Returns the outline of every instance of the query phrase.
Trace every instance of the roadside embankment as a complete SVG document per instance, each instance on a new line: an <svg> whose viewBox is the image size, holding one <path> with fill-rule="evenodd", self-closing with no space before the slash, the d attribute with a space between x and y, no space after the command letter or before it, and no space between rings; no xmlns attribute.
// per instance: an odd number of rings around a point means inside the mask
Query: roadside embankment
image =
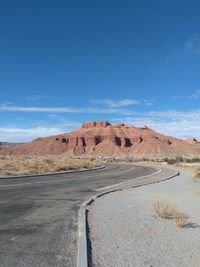
<svg viewBox="0 0 200 267"><path fill-rule="evenodd" d="M93 266L98 266L103 267L108 266L112 267L123 266L148 266L161 267L178 266L187 267L189 266L198 267L200 260L200 238L200 184L194 182L189 172L185 172L175 178L163 182L136 188L124 190L105 195L95 200L89 208L88 223L89 221L89 235L92 247L91 248ZM153 204L161 201L167 203L183 213L188 215L187 223L182 227L177 227L172 218L164 219L157 217L154 209Z"/></svg>

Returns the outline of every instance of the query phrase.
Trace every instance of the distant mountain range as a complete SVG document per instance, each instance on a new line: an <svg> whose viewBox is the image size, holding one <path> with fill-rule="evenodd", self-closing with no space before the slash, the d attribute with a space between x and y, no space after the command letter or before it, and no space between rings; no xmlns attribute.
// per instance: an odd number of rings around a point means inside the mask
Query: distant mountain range
<svg viewBox="0 0 200 267"><path fill-rule="evenodd" d="M0 147L10 147L22 144L24 143L20 143L6 142L0 142Z"/></svg>
<svg viewBox="0 0 200 267"><path fill-rule="evenodd" d="M160 134L146 126L141 128L128 126L124 124L116 124L112 125L106 121L101 121L97 122L85 122L80 129L72 132L44 138L39 138L27 143L18 145L11 143L6 143L8 144L0 149L0 154L10 154L14 155L23 154L38 155L66 153L68 155L95 155L112 156L129 155L138 158L144 157L151 158L163 158L168 157L170 158L179 156L186 157L196 157L200 156L200 143L195 138L186 140L171 137Z"/></svg>

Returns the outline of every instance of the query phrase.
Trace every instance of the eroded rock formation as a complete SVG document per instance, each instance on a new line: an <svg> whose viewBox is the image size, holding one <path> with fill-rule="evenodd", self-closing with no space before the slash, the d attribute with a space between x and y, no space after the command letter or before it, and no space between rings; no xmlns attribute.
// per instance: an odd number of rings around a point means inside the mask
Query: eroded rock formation
<svg viewBox="0 0 200 267"><path fill-rule="evenodd" d="M53 154L58 154L65 153L71 155L118 155L132 155L136 157L152 157L157 158L181 156L184 157L189 157L200 156L200 147L198 142L196 139L188 140L184 140L162 135L147 127L147 126L140 128L128 126L124 124L111 125L108 121L101 121L97 122L89 122L83 123L82 127L79 129L70 133L62 134L45 138L37 138L31 142L10 148L1 149L0 154L32 154L36 155Z"/></svg>

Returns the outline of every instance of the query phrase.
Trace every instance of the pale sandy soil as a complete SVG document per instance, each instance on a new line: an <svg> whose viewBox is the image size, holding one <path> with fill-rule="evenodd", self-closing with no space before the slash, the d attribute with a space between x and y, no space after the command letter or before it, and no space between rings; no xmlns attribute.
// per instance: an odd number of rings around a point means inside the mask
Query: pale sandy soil
<svg viewBox="0 0 200 267"><path fill-rule="evenodd" d="M122 267L120 266L129 267L135 266L144 267L148 266L159 267L200 267L200 184L193 181L191 173L186 172L173 179L160 183L122 191L106 195L96 200L90 209L89 215L90 235L92 243L93 265L101 267ZM152 204L158 201L164 201L174 206L180 211L185 213L189 216L188 223L184 228L177 228L172 220L166 220L159 218L155 218L155 212Z"/></svg>

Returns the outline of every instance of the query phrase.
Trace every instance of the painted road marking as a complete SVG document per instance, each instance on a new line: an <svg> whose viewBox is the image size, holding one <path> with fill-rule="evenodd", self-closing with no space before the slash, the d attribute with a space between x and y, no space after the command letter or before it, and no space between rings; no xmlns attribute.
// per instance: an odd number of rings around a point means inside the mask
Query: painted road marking
<svg viewBox="0 0 200 267"><path fill-rule="evenodd" d="M69 178L62 179L51 181L50 180L46 181L31 182L19 183L17 184L3 185L0 186L0 191L1 189L2 188L13 187L13 188L17 187L21 187L25 186L41 184L48 184L46 183L50 184L59 182L72 181L75 179L79 179L82 177L75 177L77 178L73 178L69 179ZM112 173L99 174L87 176L87 178L92 177L105 176L114 175L116 172ZM131 171L135 168L134 167L133 165L130 169L121 171L122 172L117 172L117 174L126 173Z"/></svg>
<svg viewBox="0 0 200 267"><path fill-rule="evenodd" d="M139 180L140 179L149 177L160 173L162 170L158 168L155 169L159 170L154 173L147 175L135 178L136 179L133 179L119 183L112 185L97 189L96 191L99 192L97 191L101 191L114 187L119 186L124 184L129 183L133 181Z"/></svg>

